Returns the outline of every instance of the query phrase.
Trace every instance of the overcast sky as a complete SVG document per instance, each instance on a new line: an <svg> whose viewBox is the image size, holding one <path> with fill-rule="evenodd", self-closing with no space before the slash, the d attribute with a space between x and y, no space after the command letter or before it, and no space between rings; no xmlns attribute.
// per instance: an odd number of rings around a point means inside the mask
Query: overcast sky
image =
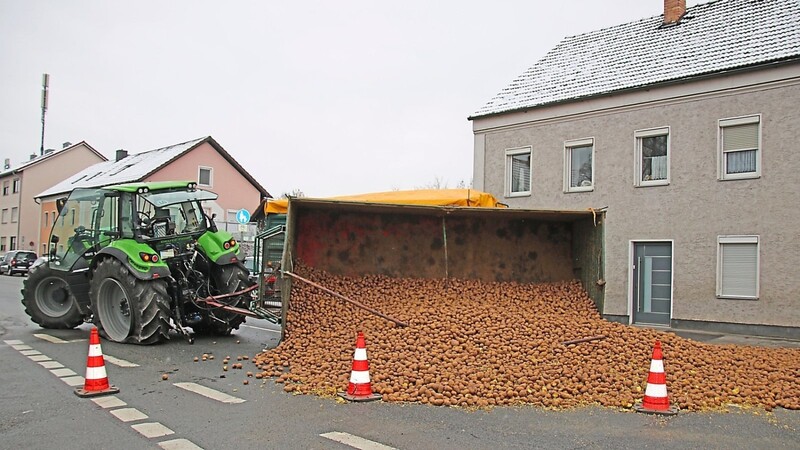
<svg viewBox="0 0 800 450"><path fill-rule="evenodd" d="M295 189L316 197L427 187L437 182L451 187L471 181L473 144L471 123L466 118L557 44L563 38L663 13L663 0L389 1L72 1L0 0L0 159L10 158L13 166L39 152L41 136L41 75L50 73L50 100L46 120L45 148L61 148L61 143L85 141L110 159L117 148L136 153L211 135L275 197ZM687 7L704 2L687 0Z"/></svg>

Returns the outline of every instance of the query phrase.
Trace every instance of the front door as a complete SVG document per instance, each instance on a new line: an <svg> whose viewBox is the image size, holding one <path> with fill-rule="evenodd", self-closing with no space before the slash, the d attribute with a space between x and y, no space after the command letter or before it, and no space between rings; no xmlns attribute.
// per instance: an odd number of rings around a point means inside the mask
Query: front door
<svg viewBox="0 0 800 450"><path fill-rule="evenodd" d="M670 325L671 314L672 246L671 242L635 242L634 247L634 254L632 279L633 287L633 322L643 324Z"/></svg>

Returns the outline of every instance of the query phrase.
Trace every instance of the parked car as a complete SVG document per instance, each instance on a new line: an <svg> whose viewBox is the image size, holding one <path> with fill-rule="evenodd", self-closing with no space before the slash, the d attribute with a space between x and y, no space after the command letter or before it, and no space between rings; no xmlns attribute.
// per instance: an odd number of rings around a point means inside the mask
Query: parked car
<svg viewBox="0 0 800 450"><path fill-rule="evenodd" d="M28 273L30 267L37 258L37 254L31 251L17 250L12 250L5 254L0 261L0 274L13 275L17 273L26 274Z"/></svg>

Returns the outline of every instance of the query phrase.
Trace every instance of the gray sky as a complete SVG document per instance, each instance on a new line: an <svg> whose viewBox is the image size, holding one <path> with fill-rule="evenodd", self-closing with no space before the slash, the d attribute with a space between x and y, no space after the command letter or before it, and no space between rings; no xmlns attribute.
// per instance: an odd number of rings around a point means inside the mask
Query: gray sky
<svg viewBox="0 0 800 450"><path fill-rule="evenodd" d="M39 152L41 135L41 75L50 73L50 100L46 120L45 148L60 148L63 141L85 141L111 159L117 148L135 153L211 135L274 196L297 189L309 196L331 196L424 187L438 181L451 187L471 180L473 141L469 116L565 37L661 14L664 0L456 1L196 1L74 1L0 0L0 158L10 158L13 166ZM704 2L687 0L687 7Z"/></svg>

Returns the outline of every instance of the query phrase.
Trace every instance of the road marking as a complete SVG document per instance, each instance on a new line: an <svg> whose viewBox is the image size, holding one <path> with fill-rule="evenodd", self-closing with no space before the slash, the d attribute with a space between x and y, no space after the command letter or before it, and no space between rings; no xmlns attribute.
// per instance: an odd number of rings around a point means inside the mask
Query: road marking
<svg viewBox="0 0 800 450"><path fill-rule="evenodd" d="M40 365L47 369L61 368L65 367L62 364L56 361L51 360L49 361L45 361L39 362Z"/></svg>
<svg viewBox="0 0 800 450"><path fill-rule="evenodd" d="M82 376L74 376L70 377L67 377L59 378L69 386L74 387L81 386L85 386L85 378Z"/></svg>
<svg viewBox="0 0 800 450"><path fill-rule="evenodd" d="M120 409L112 410L109 412L123 422L128 422L146 419L149 417L140 411L134 408L122 408Z"/></svg>
<svg viewBox="0 0 800 450"><path fill-rule="evenodd" d="M175 386L188 391L193 392L223 403L236 404L245 402L246 400L240 398L234 397L216 390L194 383L185 382L183 383L174 383Z"/></svg>
<svg viewBox="0 0 800 450"><path fill-rule="evenodd" d="M320 435L320 436L358 449L363 450L397 450L393 447L387 446L361 437L342 432L328 432Z"/></svg>
<svg viewBox="0 0 800 450"><path fill-rule="evenodd" d="M204 450L192 442L186 439L173 439L175 440L163 441L157 444L164 450Z"/></svg>
<svg viewBox="0 0 800 450"><path fill-rule="evenodd" d="M245 324L239 326L249 328L255 329L272 332L277 333L281 333L281 331L267 328L260 327L249 325L243 325Z"/></svg>
<svg viewBox="0 0 800 450"><path fill-rule="evenodd" d="M115 396L106 396L93 398L91 400L96 404L102 408L106 409L107 408L112 408L124 406L128 404Z"/></svg>
<svg viewBox="0 0 800 450"><path fill-rule="evenodd" d="M27 357L30 359L36 362L48 361L52 359L51 358L45 355L41 354L37 355L32 355Z"/></svg>
<svg viewBox="0 0 800 450"><path fill-rule="evenodd" d="M108 355L104 355L104 361L106 361L113 364L124 368L139 367L139 365L128 361L123 359L118 358Z"/></svg>
<svg viewBox="0 0 800 450"><path fill-rule="evenodd" d="M174 431L157 422L152 423L148 423L136 424L131 426L132 428L144 436L148 438L152 438L165 436L174 434Z"/></svg>
<svg viewBox="0 0 800 450"><path fill-rule="evenodd" d="M21 353L21 354L26 356L37 355L42 355L40 354L42 353L37 350L23 350L19 352Z"/></svg>
<svg viewBox="0 0 800 450"><path fill-rule="evenodd" d="M23 341L17 340L5 340L4 343L11 346L24 344L23 343Z"/></svg>
<svg viewBox="0 0 800 450"><path fill-rule="evenodd" d="M62 344L66 343L68 342L57 337L49 335L49 334L40 333L38 334L33 334L33 336L51 343Z"/></svg>
<svg viewBox="0 0 800 450"><path fill-rule="evenodd" d="M61 368L57 369L53 369L49 371L58 377L74 376L78 374L72 370L68 368Z"/></svg>
<svg viewBox="0 0 800 450"><path fill-rule="evenodd" d="M32 350L32 347L29 346L21 343L19 344L12 345L12 348L19 351L28 350Z"/></svg>

